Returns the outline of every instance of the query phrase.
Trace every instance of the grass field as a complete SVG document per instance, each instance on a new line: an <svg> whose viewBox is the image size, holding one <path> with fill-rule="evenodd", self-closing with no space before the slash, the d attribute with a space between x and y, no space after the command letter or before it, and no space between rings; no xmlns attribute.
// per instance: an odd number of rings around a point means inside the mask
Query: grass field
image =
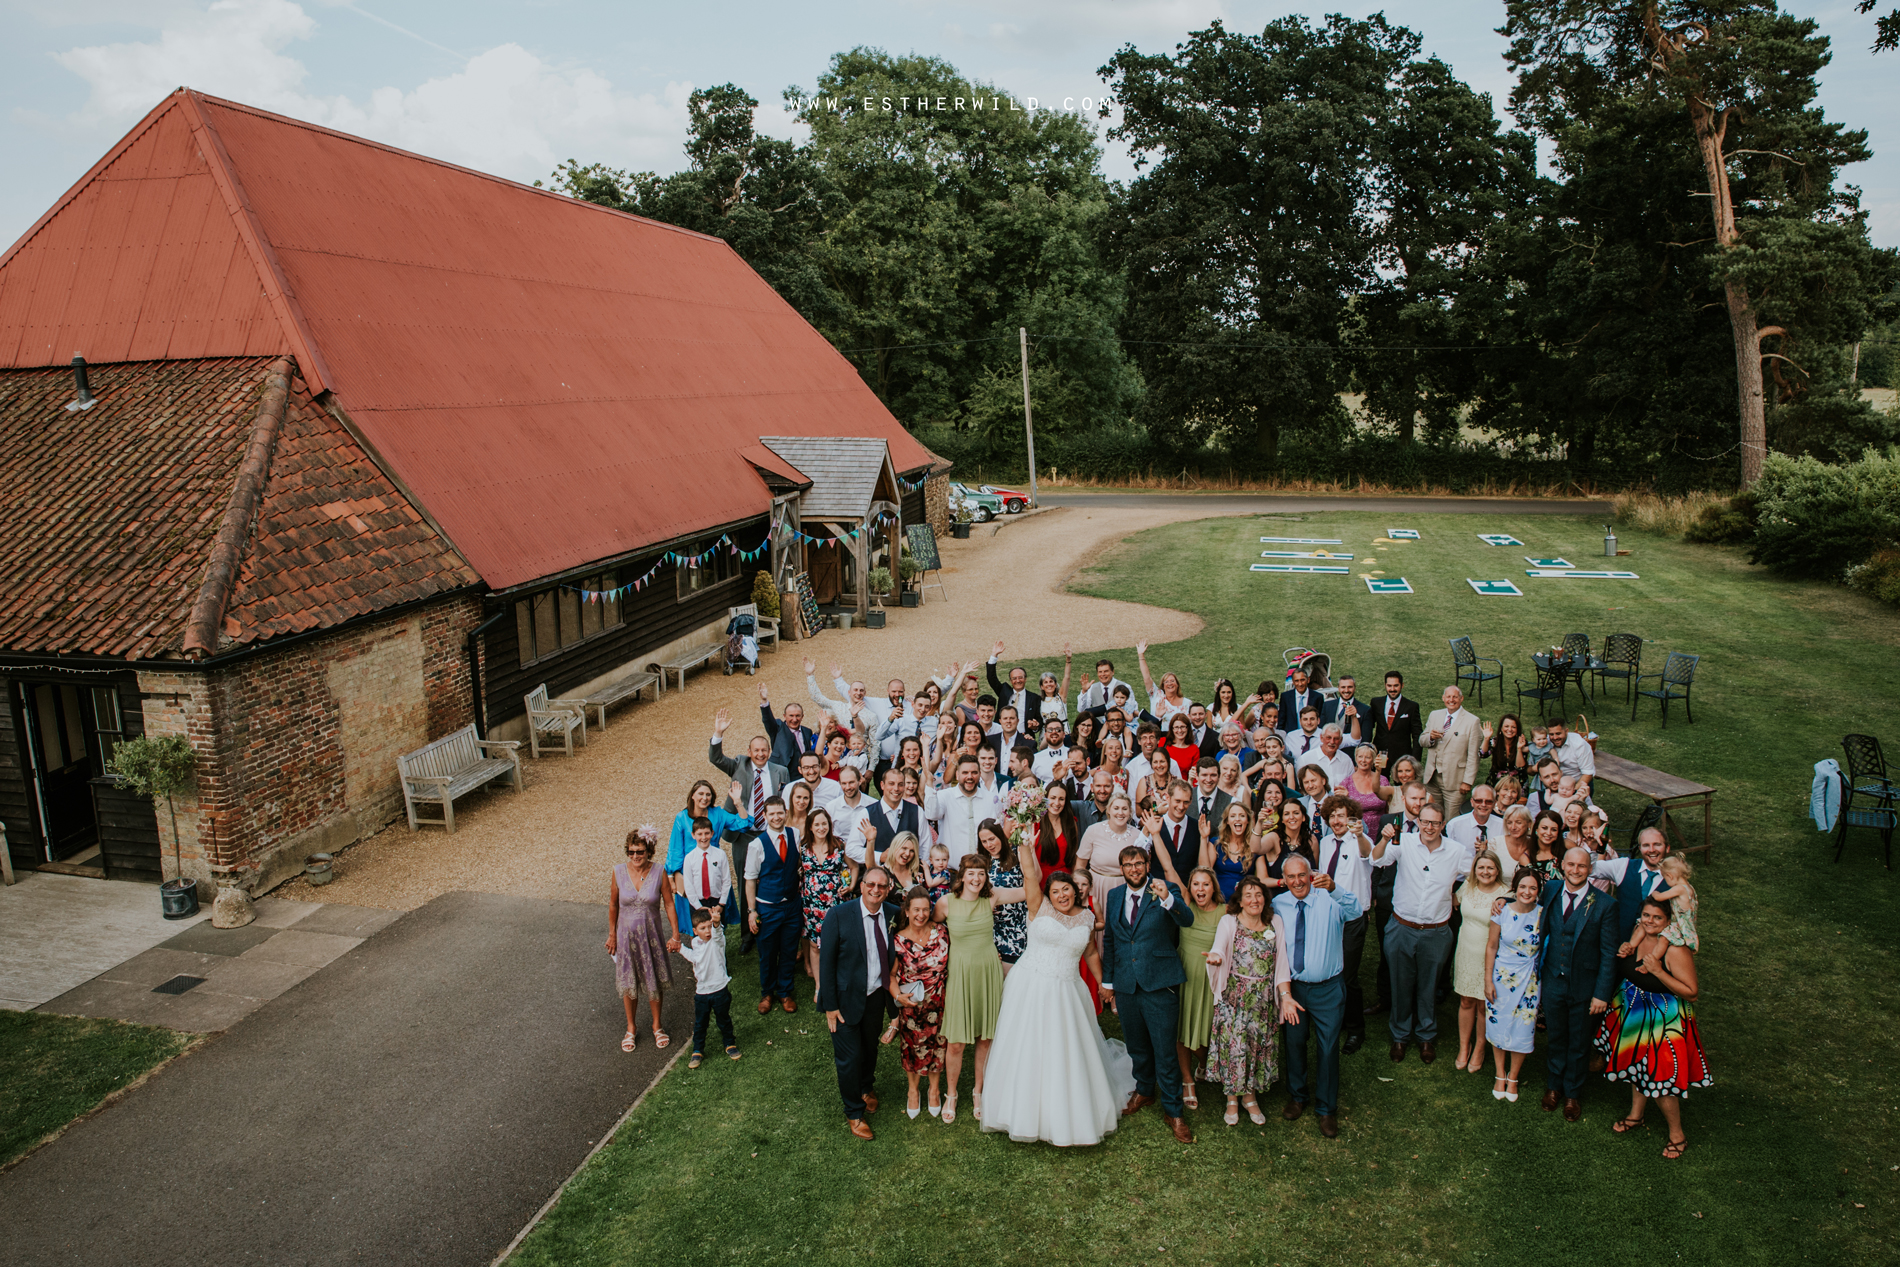
<svg viewBox="0 0 1900 1267"><path fill-rule="evenodd" d="M518 1263L775 1262L1086 1263L1138 1255L1174 1263L1891 1263L1900 1222L1900 1136L1896 1136L1896 874L1882 869L1875 835L1856 831L1840 866L1805 817L1811 769L1851 729L1881 733L1900 757L1900 620L1841 588L1776 582L1732 552L1637 535L1619 566L1642 574L1638 582L1526 580L1522 555L1561 554L1583 567L1602 554L1599 522L1552 517L1320 515L1195 521L1146 532L1113 549L1071 582L1077 590L1196 611L1208 625L1194 640L1150 649L1151 666L1178 671L1196 698L1223 672L1244 686L1278 671L1282 647L1314 645L1365 680L1395 666L1428 708L1450 678L1447 638L1464 634L1528 680L1530 651L1573 631L1643 633L1646 668L1658 669L1669 649L1702 654L1694 725L1610 704L1589 711L1606 750L1717 786L1717 862L1699 869L1701 1022L1716 1085L1686 1102L1690 1150L1680 1162L1662 1161L1663 1128L1613 1136L1627 1092L1593 1081L1580 1124L1540 1111L1542 1052L1526 1061L1526 1097L1514 1106L1492 1101L1488 1076L1386 1060L1377 1019L1366 1048L1345 1062L1341 1139L1321 1140L1309 1117L1291 1128L1279 1120L1280 1088L1262 1096L1270 1125L1222 1127L1217 1096L1204 1092L1194 1147L1176 1146L1153 1111L1131 1121L1099 1148L1066 1152L981 1135L966 1115L954 1127L902 1115L901 1076L887 1059L875 1142L855 1142L841 1124L823 1022L809 1010L740 1020L745 1059L667 1075L518 1252ZM1411 580L1412 596L1371 596L1357 577L1252 575L1262 535L1340 537L1360 559L1387 525L1419 528L1422 542L1381 548L1379 569ZM1525 598L1480 598L1464 580L1515 576ZM1613 826L1630 824L1640 803L1606 788ZM753 995L754 960L734 958L736 996ZM1476 532L1514 533L1524 549L1485 547ZM1107 649L1125 678L1135 678L1132 649ZM1451 1004L1440 1010L1440 1035L1457 1033ZM1504 711L1487 690L1482 715Z"/></svg>
<svg viewBox="0 0 1900 1267"><path fill-rule="evenodd" d="M194 1037L165 1029L106 1020L0 1009L0 1084L8 1089L0 1101L0 1166L36 1148L41 1141L193 1044Z"/></svg>

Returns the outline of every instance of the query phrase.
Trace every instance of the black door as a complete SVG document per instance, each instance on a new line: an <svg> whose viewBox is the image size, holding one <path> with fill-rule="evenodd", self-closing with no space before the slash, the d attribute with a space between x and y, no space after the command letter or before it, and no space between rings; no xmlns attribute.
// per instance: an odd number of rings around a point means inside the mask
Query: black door
<svg viewBox="0 0 1900 1267"><path fill-rule="evenodd" d="M89 780L103 772L88 747L87 735L89 728L82 707L86 697L79 687L69 683L23 682L18 685L25 706L23 710L29 760L46 826L46 853L49 861L61 861L93 846L97 837L95 813Z"/></svg>

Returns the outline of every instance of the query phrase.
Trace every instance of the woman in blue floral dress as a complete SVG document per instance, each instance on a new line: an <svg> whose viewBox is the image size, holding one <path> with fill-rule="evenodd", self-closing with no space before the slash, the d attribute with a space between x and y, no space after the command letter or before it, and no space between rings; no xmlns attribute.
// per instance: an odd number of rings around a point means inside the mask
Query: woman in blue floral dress
<svg viewBox="0 0 1900 1267"><path fill-rule="evenodd" d="M979 847L989 863L991 886L997 889L1019 889L1023 887L1023 872L1001 824L991 818L979 825L977 837ZM1027 939L1027 908L1023 903L996 907L993 922L993 938L1006 975L1025 951Z"/></svg>
<svg viewBox="0 0 1900 1267"><path fill-rule="evenodd" d="M1485 954L1487 1014L1485 1036L1494 1048L1496 1065L1493 1098L1513 1102L1518 1099L1518 1080L1525 1056L1533 1049L1541 985L1537 966L1542 937L1541 879L1534 868L1519 867L1513 881L1513 900L1492 918Z"/></svg>

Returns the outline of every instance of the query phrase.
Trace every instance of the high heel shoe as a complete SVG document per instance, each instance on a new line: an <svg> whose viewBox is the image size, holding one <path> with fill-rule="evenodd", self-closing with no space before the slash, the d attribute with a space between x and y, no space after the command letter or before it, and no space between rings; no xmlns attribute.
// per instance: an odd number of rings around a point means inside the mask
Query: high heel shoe
<svg viewBox="0 0 1900 1267"><path fill-rule="evenodd" d="M1229 1097L1223 1117L1224 1124L1230 1127L1237 1125L1239 1118L1237 1100Z"/></svg>
<svg viewBox="0 0 1900 1267"><path fill-rule="evenodd" d="M913 1120L917 1118L921 1112L920 1108L906 1106L907 1117Z"/></svg>
<svg viewBox="0 0 1900 1267"><path fill-rule="evenodd" d="M1507 1079L1500 1075L1494 1075L1494 1086L1492 1093L1495 1100L1504 1101L1506 1093L1501 1084L1507 1083Z"/></svg>
<svg viewBox="0 0 1900 1267"><path fill-rule="evenodd" d="M955 1120L955 1109L957 1097L955 1093L945 1095L942 1102L941 1120L945 1125L953 1124Z"/></svg>
<svg viewBox="0 0 1900 1267"><path fill-rule="evenodd" d="M927 1108L930 1115L934 1118L939 1117L943 1110L943 1106L941 1102L927 1103Z"/></svg>
<svg viewBox="0 0 1900 1267"><path fill-rule="evenodd" d="M978 1092L973 1092L973 1106L972 1115L973 1119L980 1122L982 1119L982 1093Z"/></svg>
<svg viewBox="0 0 1900 1267"><path fill-rule="evenodd" d="M1507 1090L1504 1098L1506 1101L1514 1103L1518 1101L1519 1093L1515 1090ZM1512 1078L1506 1078L1507 1087L1514 1087L1518 1084L1518 1079Z"/></svg>
<svg viewBox="0 0 1900 1267"><path fill-rule="evenodd" d="M1242 1099L1242 1106L1246 1111L1251 1121L1256 1125L1264 1125L1266 1121L1264 1114L1259 1109L1256 1098L1250 1095Z"/></svg>

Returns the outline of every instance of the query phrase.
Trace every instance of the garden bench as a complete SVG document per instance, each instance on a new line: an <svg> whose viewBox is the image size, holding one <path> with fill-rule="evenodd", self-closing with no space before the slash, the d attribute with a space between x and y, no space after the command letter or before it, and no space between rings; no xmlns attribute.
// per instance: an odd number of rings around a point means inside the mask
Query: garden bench
<svg viewBox="0 0 1900 1267"><path fill-rule="evenodd" d="M779 642L780 619L775 617L764 617L759 614L756 602L730 607L728 621L742 614L750 615L754 618L756 631L755 635L761 649L770 641L775 652Z"/></svg>
<svg viewBox="0 0 1900 1267"><path fill-rule="evenodd" d="M705 665L724 652L726 644L722 641L692 648L667 660L654 662L647 667L658 676L660 694L664 693L668 673L678 674L679 688L683 692L686 671Z"/></svg>
<svg viewBox="0 0 1900 1267"><path fill-rule="evenodd" d="M540 743L547 742L551 746L557 737L562 743L567 756L573 756L573 735L578 729L583 747L586 742L585 701L580 699L550 699L544 682L524 697L529 726L531 753L538 760Z"/></svg>
<svg viewBox="0 0 1900 1267"><path fill-rule="evenodd" d="M403 787L408 824L412 832L422 825L443 825L451 835L455 829L453 802L457 797L506 777L518 792L522 789L517 742L481 740L472 724L398 758L399 777ZM443 817L435 821L420 818L417 807L432 803L442 805ZM501 756L488 755L491 750L502 752Z"/></svg>
<svg viewBox="0 0 1900 1267"><path fill-rule="evenodd" d="M604 731L606 727L606 712L609 707L630 698L635 698L649 686L655 686L656 701L660 692L657 685L659 676L652 672L639 672L611 684L581 700L583 707L596 709L598 728Z"/></svg>

